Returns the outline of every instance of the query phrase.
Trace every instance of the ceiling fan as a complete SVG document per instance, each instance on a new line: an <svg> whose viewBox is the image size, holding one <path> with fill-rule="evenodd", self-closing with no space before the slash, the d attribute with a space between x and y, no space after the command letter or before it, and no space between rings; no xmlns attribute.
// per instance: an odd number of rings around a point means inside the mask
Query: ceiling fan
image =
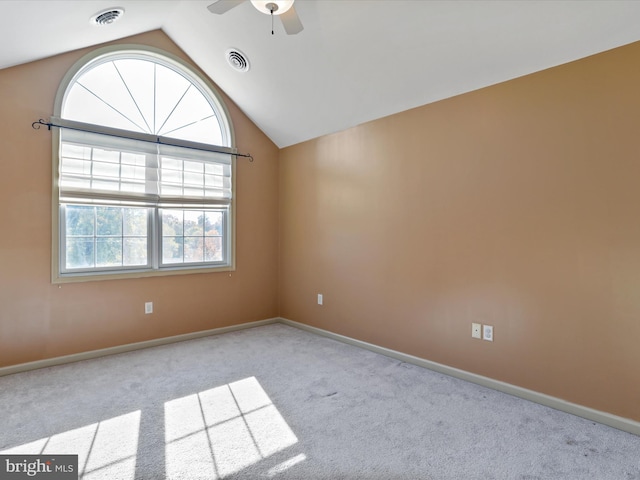
<svg viewBox="0 0 640 480"><path fill-rule="evenodd" d="M297 14L293 5L295 0L250 0L254 7L261 12L270 15L272 20L272 35L273 33L273 15L279 16L287 34L292 35L299 33L303 30L303 26ZM217 0L207 7L210 12L221 15L247 0Z"/></svg>

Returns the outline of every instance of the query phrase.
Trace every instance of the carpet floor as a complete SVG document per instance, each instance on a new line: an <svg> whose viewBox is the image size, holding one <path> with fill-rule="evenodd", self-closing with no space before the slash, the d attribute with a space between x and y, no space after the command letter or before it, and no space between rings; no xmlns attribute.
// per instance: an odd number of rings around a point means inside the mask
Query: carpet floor
<svg viewBox="0 0 640 480"><path fill-rule="evenodd" d="M521 399L285 325L276 324L12 375L0 378L0 454L78 454L80 478L117 480L156 479L421 479L430 480L461 479L640 480L640 437Z"/></svg>

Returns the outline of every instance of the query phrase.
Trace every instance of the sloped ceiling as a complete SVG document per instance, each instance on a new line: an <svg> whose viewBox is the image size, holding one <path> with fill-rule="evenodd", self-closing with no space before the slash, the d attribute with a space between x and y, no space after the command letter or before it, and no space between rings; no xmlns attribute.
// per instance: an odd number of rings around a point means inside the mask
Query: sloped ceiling
<svg viewBox="0 0 640 480"><path fill-rule="evenodd" d="M210 14L206 7L214 0L42 0L1 1L4 12L0 19L0 69L154 29L162 28L236 103L281 148L391 114L547 68L640 40L640 1L590 0L439 1L431 0L297 0L295 5L305 29L297 35L287 36L277 20L273 36L269 17L258 12L248 0L223 15ZM118 22L104 27L90 26L89 17L109 7L123 7L127 13ZM231 47L239 49L248 56L252 68L244 74L231 69L225 61L225 51Z"/></svg>

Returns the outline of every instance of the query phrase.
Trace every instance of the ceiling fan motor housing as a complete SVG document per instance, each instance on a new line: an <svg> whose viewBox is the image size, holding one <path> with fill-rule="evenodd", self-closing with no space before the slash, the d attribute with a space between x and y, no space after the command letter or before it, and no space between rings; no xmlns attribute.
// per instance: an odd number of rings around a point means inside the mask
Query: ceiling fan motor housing
<svg viewBox="0 0 640 480"><path fill-rule="evenodd" d="M280 15L286 13L292 6L295 0L251 0L252 5L261 12L267 14Z"/></svg>

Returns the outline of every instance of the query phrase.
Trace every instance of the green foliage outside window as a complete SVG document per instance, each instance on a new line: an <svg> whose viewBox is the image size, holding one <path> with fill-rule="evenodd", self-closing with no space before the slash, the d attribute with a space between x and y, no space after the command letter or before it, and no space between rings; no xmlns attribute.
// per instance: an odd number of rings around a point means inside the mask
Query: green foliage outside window
<svg viewBox="0 0 640 480"><path fill-rule="evenodd" d="M66 237L66 268L71 269L102 267L135 266L147 266L147 253L148 209L144 208L66 205L65 209Z"/></svg>
<svg viewBox="0 0 640 480"><path fill-rule="evenodd" d="M186 210L166 209L162 211L162 258L164 264L189 263L197 263L219 261L223 260L222 249L223 214L219 211Z"/></svg>

